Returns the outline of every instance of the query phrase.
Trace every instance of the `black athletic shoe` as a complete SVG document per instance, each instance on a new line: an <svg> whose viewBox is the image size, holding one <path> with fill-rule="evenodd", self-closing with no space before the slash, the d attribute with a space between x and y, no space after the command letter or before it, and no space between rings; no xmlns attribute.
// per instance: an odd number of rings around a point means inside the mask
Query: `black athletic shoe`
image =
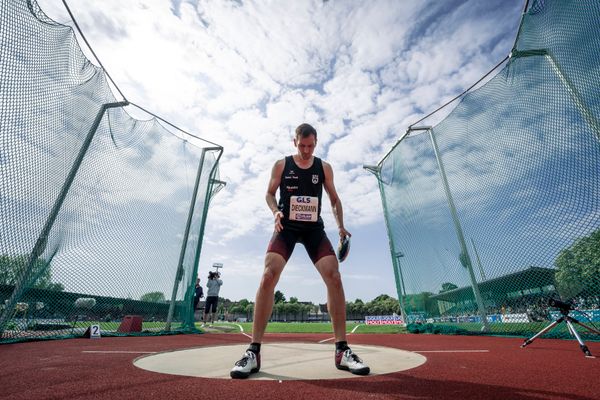
<svg viewBox="0 0 600 400"><path fill-rule="evenodd" d="M260 354L256 354L248 349L240 360L236 362L230 373L231 378L236 379L243 379L248 378L250 374L259 372L260 368Z"/></svg>

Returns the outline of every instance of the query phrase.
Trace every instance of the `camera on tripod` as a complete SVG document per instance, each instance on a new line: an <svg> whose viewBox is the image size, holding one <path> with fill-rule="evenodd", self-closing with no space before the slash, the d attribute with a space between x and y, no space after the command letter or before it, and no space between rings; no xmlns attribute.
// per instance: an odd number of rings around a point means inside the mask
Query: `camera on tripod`
<svg viewBox="0 0 600 400"><path fill-rule="evenodd" d="M549 306L552 307L557 308L561 310L561 312L567 312L574 309L574 307L571 303L565 302L562 301L551 297L548 301Z"/></svg>
<svg viewBox="0 0 600 400"><path fill-rule="evenodd" d="M595 358L591 353L576 330L574 324L578 325L590 332L600 334L600 331L584 324L569 315L570 311L575 309L572 303L562 301L552 297L549 297L548 302L549 306L560 310L561 316L530 338L526 339L521 346L523 348L532 343L534 340L555 327L560 323L565 322L569 333L574 336L579 344L580 348L586 357L591 358Z"/></svg>

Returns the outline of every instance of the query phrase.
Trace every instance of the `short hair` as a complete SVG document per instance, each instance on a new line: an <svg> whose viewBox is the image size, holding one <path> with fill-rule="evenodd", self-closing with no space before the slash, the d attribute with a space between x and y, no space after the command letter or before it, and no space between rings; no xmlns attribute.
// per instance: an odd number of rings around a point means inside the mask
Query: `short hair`
<svg viewBox="0 0 600 400"><path fill-rule="evenodd" d="M296 128L295 133L296 138L297 138L302 135L302 138L306 138L310 136L310 135L314 135L316 140L317 136L317 132L316 129L309 124L307 123L303 123Z"/></svg>

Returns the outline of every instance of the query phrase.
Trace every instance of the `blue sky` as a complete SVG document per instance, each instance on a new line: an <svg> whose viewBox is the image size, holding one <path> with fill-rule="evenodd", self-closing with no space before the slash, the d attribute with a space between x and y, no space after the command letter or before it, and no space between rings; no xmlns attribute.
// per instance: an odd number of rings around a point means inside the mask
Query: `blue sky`
<svg viewBox="0 0 600 400"><path fill-rule="evenodd" d="M67 1L97 55L127 98L193 133L224 146L225 151L221 162L221 177L228 185L216 196L210 210L200 266L203 282L213 262L224 263L222 296L234 300L253 299L262 271L265 248L272 232L271 214L263 201L270 170L276 160L294 152L291 133L301 122L309 122L319 131L319 142L315 154L333 164L336 186L344 205L346 228L353 234L351 254L341 266L347 300L370 300L383 293L397 297L377 181L361 166L378 162L410 125L471 85L508 54L514 42L523 6L522 0L460 1L166 1ZM277 289L302 301L326 302L325 288L301 245L297 247L283 274ZM67 14L60 0L38 0L41 7L53 20L70 25ZM324 218L329 238L336 240L336 229L329 206L324 206ZM450 109L427 121L430 125L441 119ZM149 118L132 109L128 111L141 119Z"/></svg>

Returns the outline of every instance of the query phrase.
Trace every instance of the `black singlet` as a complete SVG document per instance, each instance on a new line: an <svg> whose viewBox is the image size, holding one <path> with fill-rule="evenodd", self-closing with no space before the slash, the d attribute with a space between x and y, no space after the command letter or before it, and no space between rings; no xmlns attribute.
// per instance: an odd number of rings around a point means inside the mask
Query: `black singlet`
<svg viewBox="0 0 600 400"><path fill-rule="evenodd" d="M321 159L314 157L312 166L307 169L300 169L291 156L287 156L285 160L285 165L282 173L280 187L280 197L278 207L285 214L281 222L283 226L283 230L279 232L274 232L267 251L279 254L287 261L290 257L297 243L302 243L305 247L310 258L315 265L324 256L335 256L334 250L324 230L323 220L320 215L323 186L325 176ZM291 211L296 213L296 220L290 220ZM302 197L293 202L294 196ZM311 222L310 218L316 220ZM318 206L314 205L318 202Z"/></svg>
<svg viewBox="0 0 600 400"><path fill-rule="evenodd" d="M323 227L323 222L321 215L323 184L325 177L321 158L314 157L311 167L304 169L300 168L295 162L292 155L285 158L285 165L282 174L279 189L280 197L278 205L279 209L283 212L284 216L282 223L287 226L294 227ZM295 220L290 218L290 212L295 213ZM292 197L296 198L291 210ZM318 205L314 202L314 198L318 199Z"/></svg>

